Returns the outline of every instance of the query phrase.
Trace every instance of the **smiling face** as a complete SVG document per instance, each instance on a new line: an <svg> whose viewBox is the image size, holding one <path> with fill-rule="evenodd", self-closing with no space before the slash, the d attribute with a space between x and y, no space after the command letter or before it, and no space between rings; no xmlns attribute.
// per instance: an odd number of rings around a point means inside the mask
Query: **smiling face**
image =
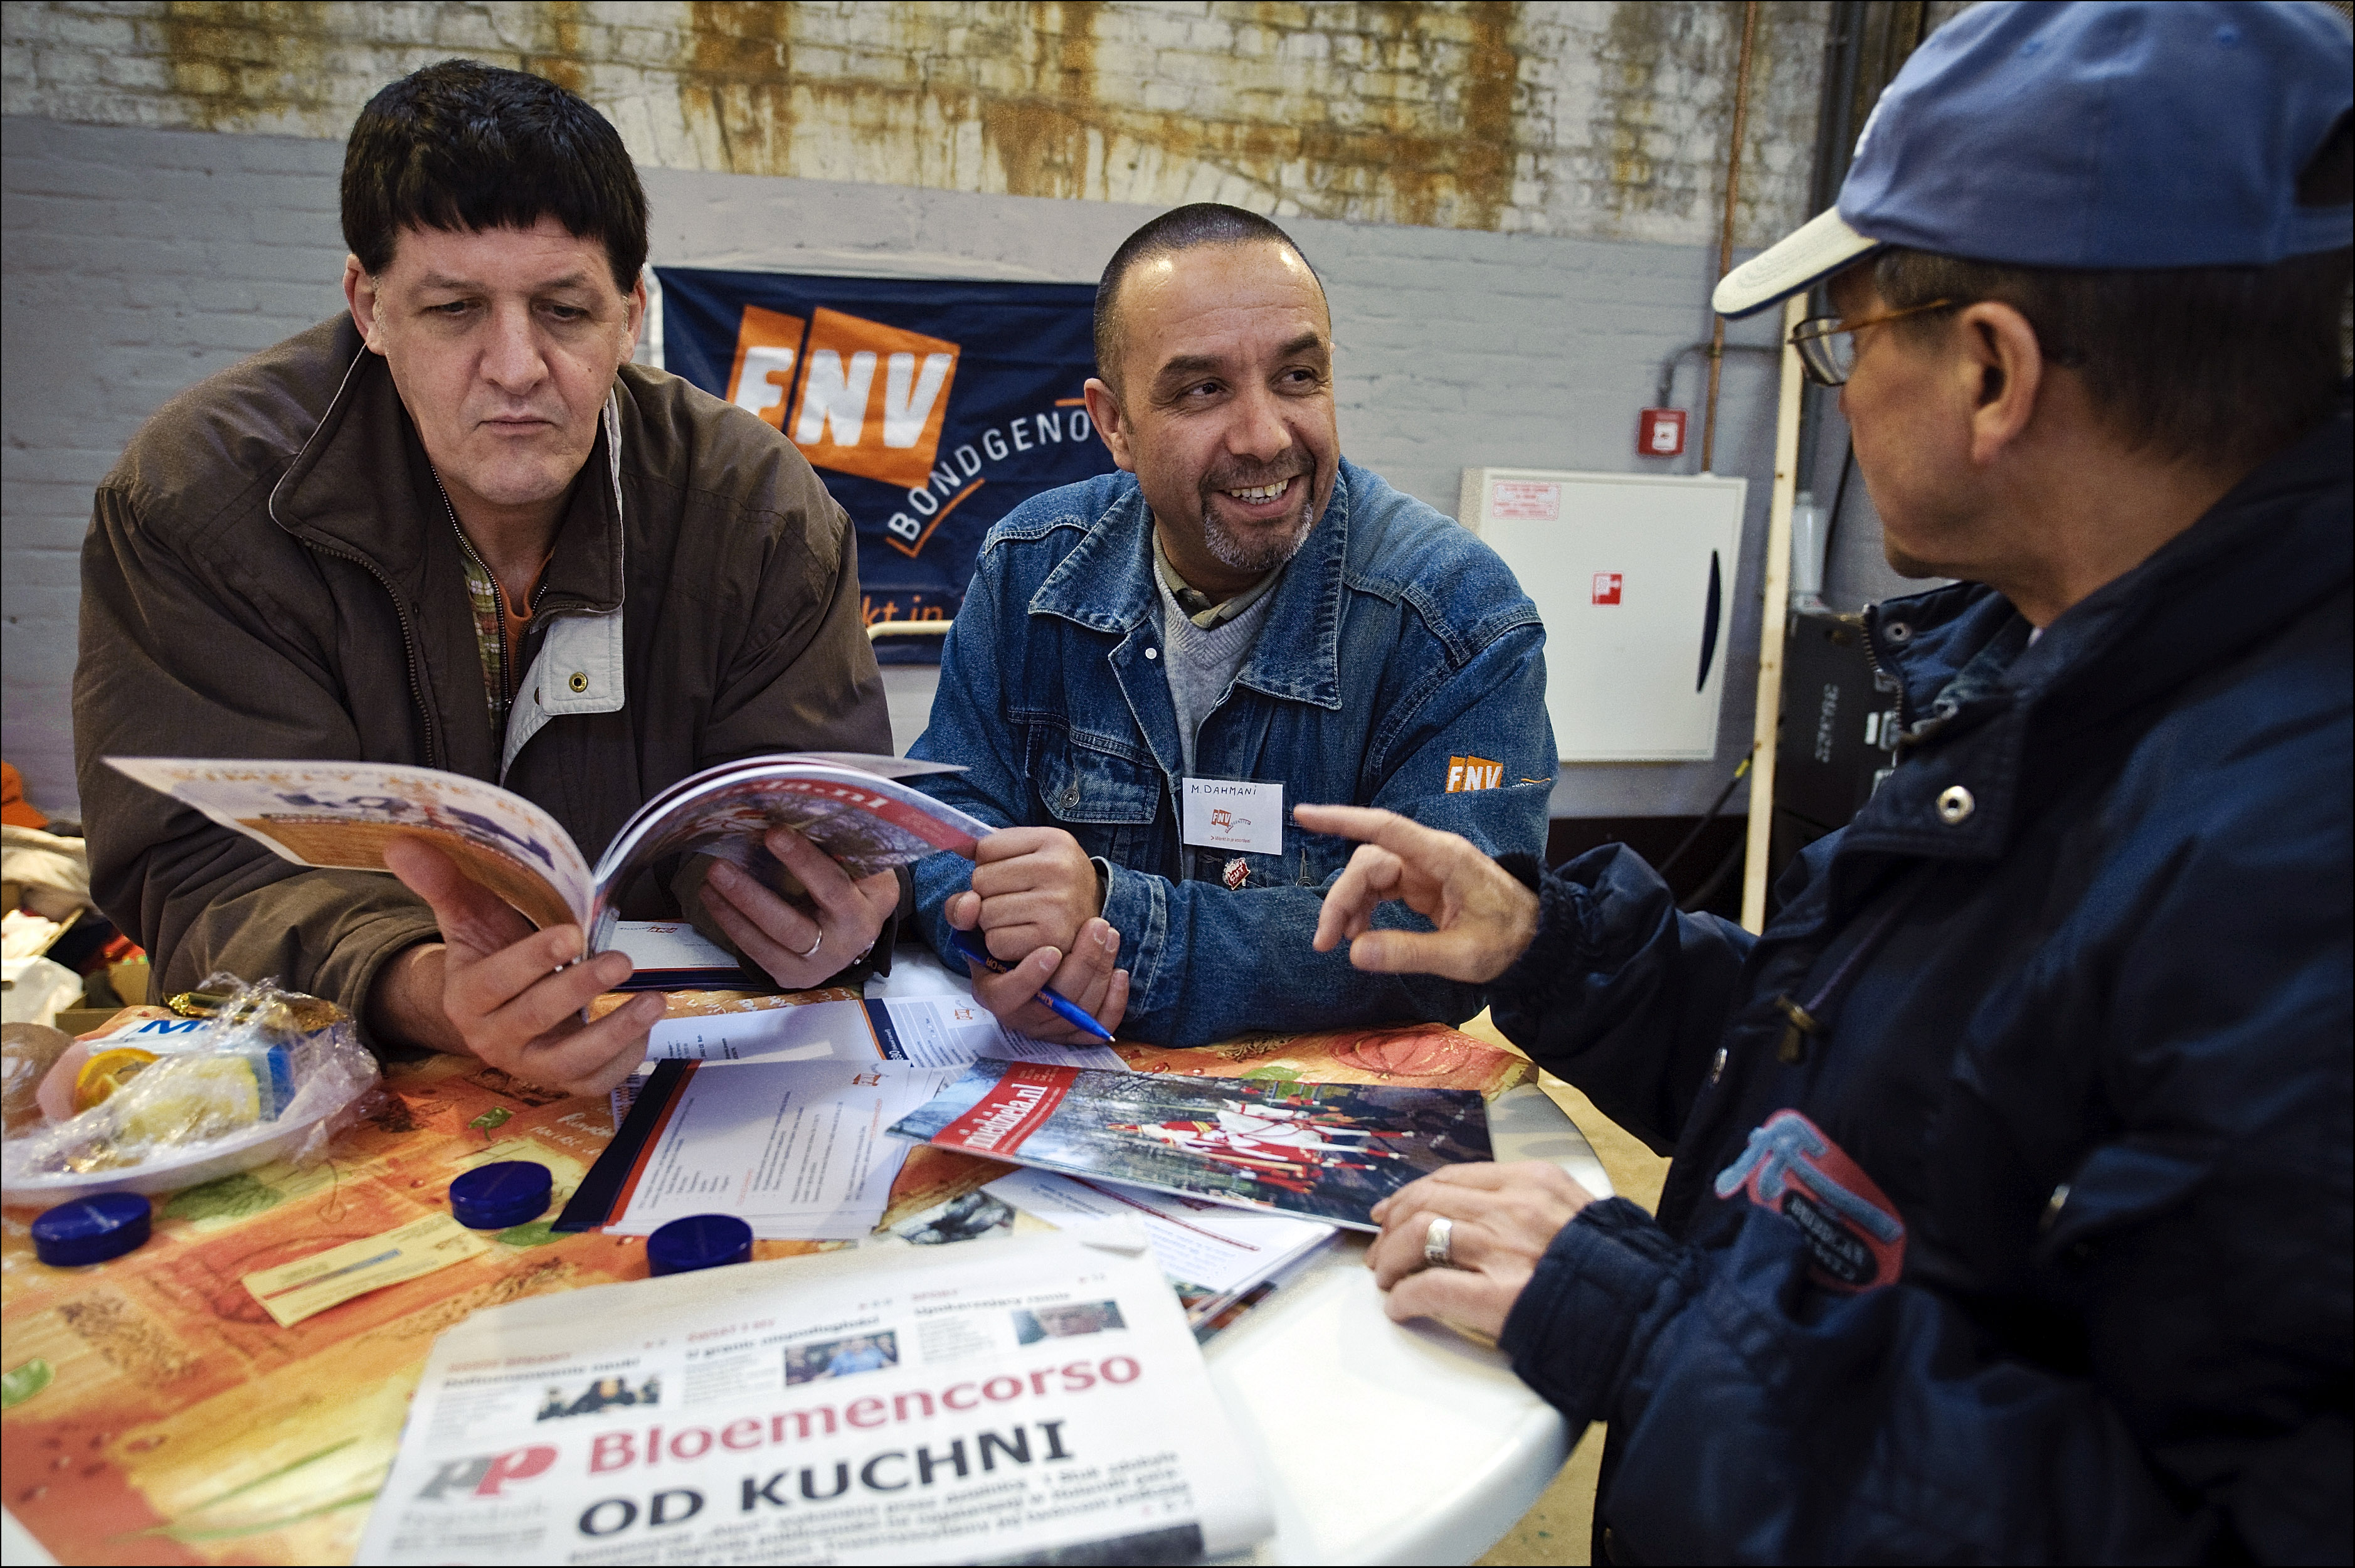
<svg viewBox="0 0 2355 1568"><path fill-rule="evenodd" d="M1088 408L1120 467L1135 473L1171 563L1188 583L1212 595L1236 592L1290 559L1310 532L1331 496L1339 464L1328 315L1320 287L1295 251L1272 241L1204 244L1139 263L1120 285L1118 389L1094 379L1087 383Z"/></svg>
<svg viewBox="0 0 2355 1568"><path fill-rule="evenodd" d="M353 315L371 350L383 357L436 473L471 530L496 531L519 523L547 528L594 445L602 404L634 342L645 302L642 283L624 293L615 283L602 242L572 235L551 217L529 229L498 229L473 232L410 228L401 231L390 264L372 277L348 258L345 283Z"/></svg>

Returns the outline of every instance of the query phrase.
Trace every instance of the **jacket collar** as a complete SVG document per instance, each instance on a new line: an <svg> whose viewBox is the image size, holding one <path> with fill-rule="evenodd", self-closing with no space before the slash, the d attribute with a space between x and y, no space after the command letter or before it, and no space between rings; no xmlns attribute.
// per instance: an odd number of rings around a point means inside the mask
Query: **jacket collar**
<svg viewBox="0 0 2355 1568"><path fill-rule="evenodd" d="M348 360L340 384L324 415L272 491L268 508L274 521L300 539L362 561L412 603L422 596L429 541L447 521L432 469L383 358L365 349L356 327L346 318L335 337L335 350ZM622 400L617 390L608 397L600 433L560 524L539 603L543 613L606 613L620 608L624 591L620 466Z"/></svg>
<svg viewBox="0 0 2355 1568"><path fill-rule="evenodd" d="M1341 705L1338 651L1354 464L1340 463L1332 496L1316 526L1272 590L1267 618L1236 682L1272 696L1337 710ZM1125 477L1112 503L1088 525L1086 535L1049 573L1028 603L1028 613L1054 615L1120 638L1162 613L1152 565L1151 514L1133 477Z"/></svg>
<svg viewBox="0 0 2355 1568"><path fill-rule="evenodd" d="M2350 422L2345 403L2318 431L2247 476L2191 527L2141 564L2070 608L2030 647L2026 621L1994 590L1965 583L1875 605L1865 613L1868 640L1877 662L1900 681L1907 760L1863 811L1843 843L1843 852L1876 849L1943 858L1992 859L2007 848L2026 770L2041 755L2237 657L2346 587L2355 564L2347 521L2350 475ZM1964 821L1949 822L1937 806L1956 787L1967 792L1972 807Z"/></svg>

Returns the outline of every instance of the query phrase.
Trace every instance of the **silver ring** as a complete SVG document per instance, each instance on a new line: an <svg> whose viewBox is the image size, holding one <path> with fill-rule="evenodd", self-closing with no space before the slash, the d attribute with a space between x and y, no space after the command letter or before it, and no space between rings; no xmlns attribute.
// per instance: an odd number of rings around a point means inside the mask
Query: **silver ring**
<svg viewBox="0 0 2355 1568"><path fill-rule="evenodd" d="M1452 1257L1452 1220L1446 1217L1433 1217L1429 1223L1422 1250L1426 1267L1453 1269L1457 1266Z"/></svg>
<svg viewBox="0 0 2355 1568"><path fill-rule="evenodd" d="M822 926L818 931L811 948L796 955L798 958L805 960L814 955L823 944L824 932Z"/></svg>

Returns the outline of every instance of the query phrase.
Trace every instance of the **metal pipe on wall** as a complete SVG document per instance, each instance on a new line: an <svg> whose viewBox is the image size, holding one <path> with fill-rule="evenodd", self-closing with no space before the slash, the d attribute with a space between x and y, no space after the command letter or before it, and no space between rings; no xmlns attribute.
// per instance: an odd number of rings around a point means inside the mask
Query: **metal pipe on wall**
<svg viewBox="0 0 2355 1568"><path fill-rule="evenodd" d="M1750 73L1760 0L1745 0L1742 28L1737 66L1719 257L1720 278L1732 270L1736 211L1745 130ZM1709 350L1709 373L1700 465L1703 473L1713 473L1713 454L1724 347L1724 319L1715 316Z"/></svg>

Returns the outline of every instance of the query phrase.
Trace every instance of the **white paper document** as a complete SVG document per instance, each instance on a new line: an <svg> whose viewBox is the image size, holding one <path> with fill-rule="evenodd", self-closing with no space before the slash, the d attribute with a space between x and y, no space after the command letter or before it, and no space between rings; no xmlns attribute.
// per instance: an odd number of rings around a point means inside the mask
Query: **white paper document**
<svg viewBox="0 0 2355 1568"><path fill-rule="evenodd" d="M953 1253L864 1252L731 1267L540 1297L480 1312L437 1340L357 1552L361 1563L930 1563L1014 1561L1179 1562L1245 1552L1273 1531L1252 1447L1228 1418L1175 1302L1152 1262L1039 1235Z"/></svg>
<svg viewBox="0 0 2355 1568"><path fill-rule="evenodd" d="M890 1189L912 1144L884 1132L900 1115L935 1096L959 1070L889 1063L823 1061L702 1061L677 1091L657 1134L629 1179L607 1232L643 1236L673 1220L714 1212L742 1218L760 1239L854 1240L872 1232L886 1208Z"/></svg>
<svg viewBox="0 0 2355 1568"><path fill-rule="evenodd" d="M727 989L767 985L766 977L750 975L727 950L708 940L685 921L649 922L617 921L612 937L613 947L629 957L634 971L625 988L674 990L700 988Z"/></svg>
<svg viewBox="0 0 2355 1568"><path fill-rule="evenodd" d="M1244 1210L1179 1195L1026 1168L989 1184L986 1191L1079 1239L1114 1244L1119 1232L1139 1223L1152 1255L1192 1317L1198 1318L1287 1268L1294 1261L1330 1241L1338 1232L1336 1226L1267 1211Z"/></svg>
<svg viewBox="0 0 2355 1568"><path fill-rule="evenodd" d="M666 1019L653 1026L646 1052L650 1060L903 1061L920 1067L963 1067L981 1056L1118 1071L1126 1064L1108 1048L1056 1046L1008 1029L967 995L938 995L871 1001L845 999L727 1010Z"/></svg>

